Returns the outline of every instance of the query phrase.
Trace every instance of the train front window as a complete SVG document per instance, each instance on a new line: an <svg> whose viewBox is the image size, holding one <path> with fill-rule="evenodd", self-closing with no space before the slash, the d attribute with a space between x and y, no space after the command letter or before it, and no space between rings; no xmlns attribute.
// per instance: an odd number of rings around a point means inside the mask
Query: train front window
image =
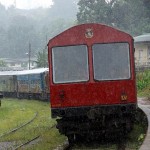
<svg viewBox="0 0 150 150"><path fill-rule="evenodd" d="M53 82L56 83L64 83L75 82L88 81L89 79L88 61L88 53L87 46L85 45L76 45L78 46L74 46L56 47L52 48L52 52L53 78Z"/></svg>
<svg viewBox="0 0 150 150"><path fill-rule="evenodd" d="M129 79L130 77L130 68L129 49L129 44L127 43L110 43L108 44L95 44L92 46L93 52L93 56L94 74L94 79L97 80L101 81L102 80L114 80Z"/></svg>

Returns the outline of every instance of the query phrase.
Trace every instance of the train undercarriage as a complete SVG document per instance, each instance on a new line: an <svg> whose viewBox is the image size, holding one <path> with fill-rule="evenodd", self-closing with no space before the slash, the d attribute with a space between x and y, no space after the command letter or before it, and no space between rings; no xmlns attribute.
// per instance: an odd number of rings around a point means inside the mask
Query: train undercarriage
<svg viewBox="0 0 150 150"><path fill-rule="evenodd" d="M57 119L57 129L58 127L60 133L63 134L68 137L68 140L70 144L80 141L80 143L83 139L85 141L100 140L105 139L110 140L108 139L118 138L118 136L124 137L123 136L127 135L127 133L131 131L134 123L134 120L136 107L133 103L133 105L121 105L113 107L107 107L102 109L102 107L98 108L98 107L90 109L85 114L85 112L72 117L64 116L60 119ZM111 108L111 110L107 112L108 108ZM84 110L82 107L82 111ZM71 113L71 111L68 112Z"/></svg>

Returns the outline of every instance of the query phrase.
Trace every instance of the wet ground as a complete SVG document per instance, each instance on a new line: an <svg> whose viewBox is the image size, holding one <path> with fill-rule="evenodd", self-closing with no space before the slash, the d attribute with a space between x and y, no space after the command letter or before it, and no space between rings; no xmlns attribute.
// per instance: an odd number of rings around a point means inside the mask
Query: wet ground
<svg viewBox="0 0 150 150"><path fill-rule="evenodd" d="M0 142L0 150L2 150L13 149L14 143L12 142Z"/></svg>
<svg viewBox="0 0 150 150"><path fill-rule="evenodd" d="M150 105L150 99L149 99L145 97L141 97L143 98L138 98L138 104L145 105Z"/></svg>

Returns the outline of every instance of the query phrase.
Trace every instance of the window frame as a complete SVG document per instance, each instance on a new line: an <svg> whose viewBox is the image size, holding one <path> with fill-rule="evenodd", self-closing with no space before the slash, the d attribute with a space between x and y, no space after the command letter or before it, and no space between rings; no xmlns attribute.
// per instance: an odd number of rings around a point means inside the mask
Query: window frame
<svg viewBox="0 0 150 150"><path fill-rule="evenodd" d="M51 60L52 72L52 80L53 84L65 84L78 83L85 82L83 83L88 82L89 82L90 78L90 74L89 59L89 48L87 44L79 44L75 45L65 45L61 46L63 45L59 46L55 46L51 48L51 58L52 62ZM74 46L86 46L86 50L85 48L87 56L86 62L87 60L87 72L88 74L87 75L88 79L86 80L81 80L73 81L69 81L65 82L67 81L61 82L55 82L54 74L55 76L54 69L54 61L53 57L54 59L53 49L59 47L69 47L69 46L73 47Z"/></svg>
<svg viewBox="0 0 150 150"><path fill-rule="evenodd" d="M93 43L91 47L92 51L92 60L93 74L93 80L97 82L108 81L124 80L128 80L131 79L132 74L131 69L131 60L130 56L131 58L130 50L131 52L130 47L130 43L128 42L111 42L107 43ZM107 79L95 79L94 63L94 55L93 50L94 52L93 47L94 45L98 44L102 45L100 44L115 44L119 43L117 44L122 43L127 43L128 45L128 49L129 47L128 52L128 60L129 64L128 62L129 70L129 78L121 78Z"/></svg>

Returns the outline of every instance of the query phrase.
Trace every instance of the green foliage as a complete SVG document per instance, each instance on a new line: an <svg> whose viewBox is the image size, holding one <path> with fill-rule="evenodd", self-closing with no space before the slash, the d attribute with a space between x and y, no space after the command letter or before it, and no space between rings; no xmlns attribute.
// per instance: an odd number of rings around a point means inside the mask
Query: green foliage
<svg viewBox="0 0 150 150"><path fill-rule="evenodd" d="M78 4L79 6L79 11L77 15L78 22L79 24L82 23L91 22L102 23L113 26L114 27L120 28L120 29L130 33L131 34L136 35L141 34L144 32L150 32L150 22L149 11L150 3L145 0L144 1L138 0L91 0L80 0ZM148 5L148 6L146 5L147 3Z"/></svg>
<svg viewBox="0 0 150 150"><path fill-rule="evenodd" d="M137 73L137 77L136 75L137 79L137 88L138 90L142 90L147 87L150 83L150 71L143 71L145 72L141 72Z"/></svg>
<svg viewBox="0 0 150 150"><path fill-rule="evenodd" d="M141 142L142 140L142 143L145 137L145 134L140 134L139 138L138 136L138 141Z"/></svg>
<svg viewBox="0 0 150 150"><path fill-rule="evenodd" d="M132 131L129 133L128 138L128 142L126 147L127 149L131 149L138 150L143 142L145 138L145 134L147 131L146 129L145 131L145 126L143 124L139 123L135 123Z"/></svg>
<svg viewBox="0 0 150 150"><path fill-rule="evenodd" d="M6 67L6 63L2 60L0 60L0 67Z"/></svg>
<svg viewBox="0 0 150 150"><path fill-rule="evenodd" d="M112 8L111 10L112 4L113 3L108 3L104 0L99 0L101 1L95 0L80 0L78 4L79 6L79 11L77 15L77 19L79 23L86 23L95 22L99 22L107 24L111 24L112 20L111 21Z"/></svg>
<svg viewBox="0 0 150 150"><path fill-rule="evenodd" d="M46 49L43 49L43 52L38 52L37 55L37 59L36 64L37 62L37 67L40 67L38 68L43 67L48 67L48 61L47 57L48 59L47 54L48 56Z"/></svg>

